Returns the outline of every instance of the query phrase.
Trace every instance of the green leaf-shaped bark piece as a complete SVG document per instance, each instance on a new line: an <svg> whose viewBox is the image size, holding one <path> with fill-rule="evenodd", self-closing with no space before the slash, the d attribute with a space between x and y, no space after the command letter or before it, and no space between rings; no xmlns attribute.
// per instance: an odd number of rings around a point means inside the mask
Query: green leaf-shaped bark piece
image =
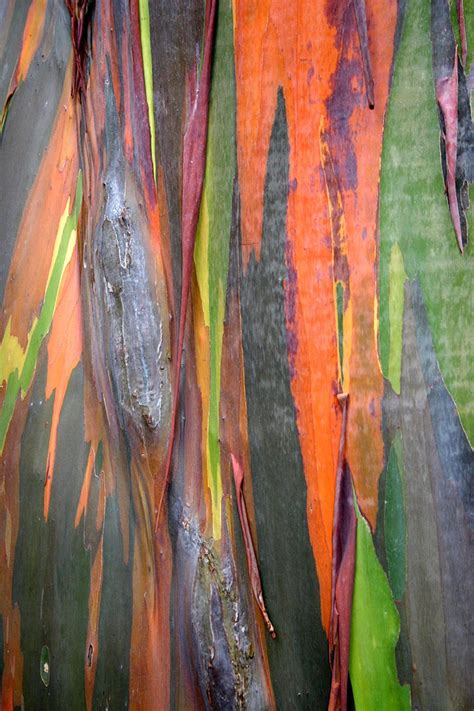
<svg viewBox="0 0 474 711"><path fill-rule="evenodd" d="M350 676L357 711L409 711L411 707L409 686L400 686L398 679L395 655L395 647L399 636L400 626L399 616L393 601L390 585L377 557L368 524L356 506L357 524L355 573L352 614L350 656L349 664Z"/></svg>

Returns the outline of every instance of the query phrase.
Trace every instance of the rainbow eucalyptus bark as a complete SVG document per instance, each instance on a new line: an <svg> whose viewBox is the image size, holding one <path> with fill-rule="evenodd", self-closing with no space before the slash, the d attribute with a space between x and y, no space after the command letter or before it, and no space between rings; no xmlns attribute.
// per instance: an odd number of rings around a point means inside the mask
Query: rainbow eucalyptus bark
<svg viewBox="0 0 474 711"><path fill-rule="evenodd" d="M102 424L101 440L109 453L111 470L124 508L129 509L134 525L132 614L130 666L130 700L148 707L155 703L164 708L169 704L169 658L170 650L169 607L172 565L170 540L165 526L156 538L152 534L155 511L155 494L163 479L163 458L168 440L171 402L169 304L159 244L153 232L153 215L156 208L148 128L142 114L146 109L143 76L135 67L140 58L137 7L124 2L97 2L93 16L69 3L72 38L76 36L71 94L76 103L77 136L84 183L84 200L79 232L84 333L84 362L91 392L85 418ZM80 40L89 30L94 56L89 60L87 46ZM93 672L101 651L87 667ZM128 556L128 542L124 542L124 556ZM90 27L83 26L87 17Z"/></svg>
<svg viewBox="0 0 474 711"><path fill-rule="evenodd" d="M474 423L471 386L474 343L472 214L468 189L474 178L472 3L442 0L0 0L0 669L2 709L281 710L469 709L472 705L472 494Z"/></svg>
<svg viewBox="0 0 474 711"><path fill-rule="evenodd" d="M28 7L9 3L1 16L14 71L4 88L2 114L3 148L11 161L10 139L15 123L20 138L12 143L18 151L30 124L17 118L17 96L42 97L34 152L27 171L20 169L27 226L40 225L37 266L30 246L33 235L19 224L21 215L8 215L5 248L12 256L4 313L24 303L21 344L17 341L18 329L2 333L2 378L4 349L25 349L28 380L21 361L13 365L6 398L2 388L2 471L10 473L2 488L2 589L2 706L94 708L267 708L273 705L261 623L254 608L245 563L239 560L238 518L233 519L230 453L222 466L222 526L213 525L203 473L200 432L206 425L197 384L192 310L186 309L204 173L210 74L216 6L210 4L206 15L200 2L169 7L153 5L150 28L145 3L118 1L47 3L37 0ZM149 38L167 22L176 24L160 41L168 50L157 86L167 96L155 103L149 91ZM234 451L245 453L236 409L226 428ZM172 427L172 394L181 388L177 428ZM172 487L166 490L168 452L174 453ZM235 321L230 360L241 352ZM219 20L231 34L230 4ZM196 173L183 197L184 212L174 198ZM22 302L16 298L16 284L32 295ZM40 312L40 321L24 316L31 305ZM24 387L26 399L15 402L10 395ZM41 72L32 61L36 51L46 65ZM175 303L182 292L182 316L178 321ZM199 56L205 44L206 69L203 75ZM180 229L170 232L169 225L188 225L183 238ZM25 267L22 279L14 284L18 264ZM27 495L41 476L42 483L34 497ZM176 105L180 120L166 123ZM183 343L186 355L182 379L180 367ZM162 516L155 531L158 509L163 501ZM231 197L235 168L229 179ZM153 62L164 60L155 50Z"/></svg>
<svg viewBox="0 0 474 711"><path fill-rule="evenodd" d="M347 709L350 639L350 629L355 559L356 519L354 508L354 496L352 480L345 455L347 424L347 414L349 399L348 393L341 393L338 397L342 410L342 423L338 459L333 531L332 597L329 647L332 671L331 692L328 709Z"/></svg>
<svg viewBox="0 0 474 711"><path fill-rule="evenodd" d="M91 21L93 57L75 52L72 91L77 103L78 141L83 169L85 197L79 235L82 258L82 284L87 375L95 394L116 478L123 478L122 489L130 489L135 542L133 553L133 607L131 637L130 702L136 694L138 706L167 708L174 685L183 677L185 686L174 690L186 707L204 703L216 708L236 708L249 705L268 706L271 697L266 685L258 637L247 628L256 623L248 613L247 580L238 581L235 556L227 530L218 546L200 531L201 487L199 470L190 463L189 478L196 498L184 507L178 478L170 508L166 505L178 409L183 420L189 412L190 427L198 432L199 416L193 396L178 400L192 260L204 173L215 4L208 5L203 27L204 60L198 80L197 58L182 87L191 96L180 150L183 192L181 301L178 334L173 334L177 352L172 352L169 324L173 309L166 282L162 241L150 141L152 133L144 116L149 116L142 73L135 64L142 61L138 5L106 1L97 3ZM178 676L170 666L173 640L170 635L170 616L175 617L176 655L181 662ZM86 29L72 12L71 35ZM192 345L187 352L187 381L192 381ZM184 476L175 457L175 476ZM176 542L173 555L168 529ZM195 450L190 455L200 461Z"/></svg>

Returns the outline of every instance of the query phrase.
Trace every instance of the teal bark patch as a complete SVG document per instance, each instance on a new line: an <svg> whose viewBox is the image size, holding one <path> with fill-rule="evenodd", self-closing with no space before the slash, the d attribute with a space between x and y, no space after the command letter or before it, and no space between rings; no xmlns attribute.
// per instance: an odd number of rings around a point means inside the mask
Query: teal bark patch
<svg viewBox="0 0 474 711"><path fill-rule="evenodd" d="M45 401L46 368L44 362L39 368L21 445L19 502L20 506L19 532L15 554L13 601L19 605L21 620L21 648L24 656L23 695L26 708L83 710L85 706L84 679L84 665L88 612L90 568L90 552L84 548L81 528L75 528L74 521L87 459L88 447L84 441L83 414L83 378L80 364L72 374L62 409L58 432L55 467L48 522L43 517L44 486L53 398ZM39 676L44 647L48 648L48 675Z"/></svg>
<svg viewBox="0 0 474 711"><path fill-rule="evenodd" d="M401 472L402 463L401 442L400 435L397 436L390 450L386 473L385 487L384 526L386 560L388 577L394 598L399 601L403 596L405 590L406 576L406 524L403 486Z"/></svg>

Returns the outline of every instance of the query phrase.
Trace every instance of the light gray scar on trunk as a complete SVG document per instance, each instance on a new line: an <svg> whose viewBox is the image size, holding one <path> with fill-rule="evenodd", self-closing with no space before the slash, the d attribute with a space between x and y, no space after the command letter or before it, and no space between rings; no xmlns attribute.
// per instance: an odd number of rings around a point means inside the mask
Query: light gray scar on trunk
<svg viewBox="0 0 474 711"><path fill-rule="evenodd" d="M95 281L97 324L109 364L119 420L127 431L131 424L142 437L164 425L168 418L171 394L169 372L169 336L158 299L156 263L149 244L146 215L140 206L130 180L122 182L115 178L108 178L105 183L104 210L96 229L93 253Z"/></svg>

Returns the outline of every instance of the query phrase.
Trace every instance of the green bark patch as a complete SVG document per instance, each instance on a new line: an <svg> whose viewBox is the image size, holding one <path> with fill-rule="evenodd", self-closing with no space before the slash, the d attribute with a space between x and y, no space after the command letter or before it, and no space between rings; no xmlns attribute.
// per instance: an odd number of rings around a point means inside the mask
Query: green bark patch
<svg viewBox="0 0 474 711"><path fill-rule="evenodd" d="M220 419L221 363L229 255L229 243L231 228L233 187L236 170L235 139L235 96L233 32L231 2L227 0L220 3L218 10L210 102L206 170L200 218L197 233L194 257L205 322L209 329L210 347L210 389L208 422L206 424L211 488L214 509L220 511L216 518L220 518L221 495L220 474L220 448L219 441ZM216 536L221 534L217 529Z"/></svg>
<svg viewBox="0 0 474 711"><path fill-rule="evenodd" d="M30 334L23 366L20 373L16 370L8 377L7 388L4 402L0 411L0 452L2 451L13 414L17 397L21 390L23 398L31 385L42 343L49 332L53 318L62 278L70 252L70 243L72 232L76 229L80 207L82 200L82 178L80 172L77 181L75 201L71 212L66 219L61 237L58 251L46 289L39 316Z"/></svg>
<svg viewBox="0 0 474 711"><path fill-rule="evenodd" d="M470 295L474 273L474 252L471 240L462 256L458 250L444 189L439 144L440 131L433 78L430 18L430 4L425 0L408 0L398 53L395 61L392 89L386 117L381 175L380 220L380 352L384 375L398 385L398 369L401 335L399 326L400 300L394 311L392 249L397 244L403 260L404 269L409 279L418 278L424 297L435 351L444 381L456 404L463 425L471 442L474 437L474 410L471 384L474 379L474 311Z"/></svg>
<svg viewBox="0 0 474 711"><path fill-rule="evenodd" d="M357 524L356 547L356 561L352 613L350 657L349 668L351 681L356 708L362 711L409 711L411 707L409 686L400 686L398 679L395 656L395 647L399 636L400 626L399 616L394 604L389 584L382 567L378 560L368 524L356 505Z"/></svg>

